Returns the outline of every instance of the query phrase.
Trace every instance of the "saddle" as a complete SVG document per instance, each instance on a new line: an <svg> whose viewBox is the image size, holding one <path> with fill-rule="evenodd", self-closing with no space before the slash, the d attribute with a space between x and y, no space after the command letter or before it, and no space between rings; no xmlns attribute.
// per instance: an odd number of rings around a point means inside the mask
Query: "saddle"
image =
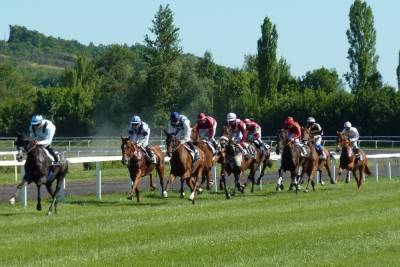
<svg viewBox="0 0 400 267"><path fill-rule="evenodd" d="M213 156L215 156L218 152L218 151L214 146L211 141L206 140L202 140L203 144L204 142L212 152Z"/></svg>
<svg viewBox="0 0 400 267"><path fill-rule="evenodd" d="M189 153L192 159L192 166L199 158L199 149L198 147L193 145L193 148L195 149L191 149L189 145L186 143L182 145L185 147L185 148Z"/></svg>
<svg viewBox="0 0 400 267"><path fill-rule="evenodd" d="M138 145L139 147L143 152L148 161L150 161L150 162L155 164L156 162L157 164L157 158L155 157L155 153L149 146L149 150L148 152L146 148L141 145ZM149 154L149 151L151 152L155 158L153 160L152 155Z"/></svg>

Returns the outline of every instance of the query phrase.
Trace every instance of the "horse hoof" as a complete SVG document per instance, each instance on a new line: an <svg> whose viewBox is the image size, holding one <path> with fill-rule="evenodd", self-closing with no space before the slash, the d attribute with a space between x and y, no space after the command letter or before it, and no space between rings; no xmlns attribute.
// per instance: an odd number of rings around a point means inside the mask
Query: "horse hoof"
<svg viewBox="0 0 400 267"><path fill-rule="evenodd" d="M41 211L42 209L41 205L37 205L36 208L38 211Z"/></svg>
<svg viewBox="0 0 400 267"><path fill-rule="evenodd" d="M11 205L15 205L15 198L14 197L9 200L9 201Z"/></svg>
<svg viewBox="0 0 400 267"><path fill-rule="evenodd" d="M49 210L47 213L47 216L51 216L52 214L51 210L50 212Z"/></svg>
<svg viewBox="0 0 400 267"><path fill-rule="evenodd" d="M127 200L132 200L132 196L131 195L127 197Z"/></svg>
<svg viewBox="0 0 400 267"><path fill-rule="evenodd" d="M155 186L151 186L150 191L155 191L156 189L156 187Z"/></svg>
<svg viewBox="0 0 400 267"><path fill-rule="evenodd" d="M322 180L320 183L321 186L324 186L325 184Z"/></svg>
<svg viewBox="0 0 400 267"><path fill-rule="evenodd" d="M168 198L168 194L167 191L163 191L162 195L164 198Z"/></svg>
<svg viewBox="0 0 400 267"><path fill-rule="evenodd" d="M198 190L197 190L200 195L204 190L202 188L198 188Z"/></svg>
<svg viewBox="0 0 400 267"><path fill-rule="evenodd" d="M307 189L303 192L308 193L310 191Z"/></svg>
<svg viewBox="0 0 400 267"><path fill-rule="evenodd" d="M194 201L195 196L195 192L192 192L189 198L190 200Z"/></svg>

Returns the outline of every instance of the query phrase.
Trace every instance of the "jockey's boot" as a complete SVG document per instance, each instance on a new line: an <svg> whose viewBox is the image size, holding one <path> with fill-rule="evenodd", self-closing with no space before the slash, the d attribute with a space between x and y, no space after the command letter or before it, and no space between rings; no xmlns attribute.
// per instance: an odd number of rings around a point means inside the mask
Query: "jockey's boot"
<svg viewBox="0 0 400 267"><path fill-rule="evenodd" d="M301 153L301 157L303 157L303 158L307 156L307 151L305 147L305 146L300 144L299 146L300 146Z"/></svg>
<svg viewBox="0 0 400 267"><path fill-rule="evenodd" d="M190 142L187 142L188 145L193 152L194 154L193 159L193 163L197 161L199 158L199 154L198 150L194 145L193 143L189 141Z"/></svg>
<svg viewBox="0 0 400 267"><path fill-rule="evenodd" d="M55 152L51 146L50 145L46 147L46 148L52 156L53 156L54 160L52 163L52 165L56 166L60 165L60 162L59 155L56 153Z"/></svg>
<svg viewBox="0 0 400 267"><path fill-rule="evenodd" d="M146 150L148 158L148 162L154 164L158 163L157 162L157 158L155 154L150 148L149 146L146 146Z"/></svg>
<svg viewBox="0 0 400 267"><path fill-rule="evenodd" d="M319 158L322 160L326 160L327 159L325 154L323 153L323 149L321 148L317 149L316 148L318 155L319 153Z"/></svg>

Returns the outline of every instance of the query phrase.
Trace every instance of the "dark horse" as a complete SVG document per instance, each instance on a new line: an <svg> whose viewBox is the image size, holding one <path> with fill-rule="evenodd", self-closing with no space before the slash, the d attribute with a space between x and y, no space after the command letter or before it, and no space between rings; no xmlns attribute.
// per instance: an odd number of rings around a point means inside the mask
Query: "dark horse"
<svg viewBox="0 0 400 267"><path fill-rule="evenodd" d="M281 153L281 166L278 171L279 172L279 176L276 188L277 191L283 190L284 188L282 181L282 171L289 171L291 175L291 183L289 189L290 191L294 186L297 195L299 187L299 179L302 172L302 167L304 160L301 156L300 148L288 138L288 133L287 129L281 129L278 133L277 140L276 153L279 154Z"/></svg>
<svg viewBox="0 0 400 267"><path fill-rule="evenodd" d="M177 176L181 178L181 197L183 197L183 181L185 181L191 190L191 194L189 198L194 205L195 201L195 198L197 190L201 183L203 175L203 170L205 167L205 156L203 151L199 149L199 159L194 163L190 153L180 141L176 137L174 134L170 134L165 131L166 137L167 155L171 157L170 160L170 164L171 168L169 177L163 192L163 197L168 197L168 188L169 186Z"/></svg>
<svg viewBox="0 0 400 267"><path fill-rule="evenodd" d="M340 132L337 132L337 145L338 149L341 149L340 162L338 174L336 181L339 181L340 176L344 169L352 172L357 184L358 189L360 188L364 180L365 174L372 175L368 167L368 162L367 157L364 151L360 149L359 152L362 158L363 159L357 159L354 153L350 142L346 135ZM357 169L359 172L359 176L357 176Z"/></svg>
<svg viewBox="0 0 400 267"><path fill-rule="evenodd" d="M155 153L157 159L156 164L149 162L145 155L145 153L139 145L132 141L128 139L121 136L122 144L121 143L122 157L122 162L127 165L132 182L131 191L128 196L128 199L132 199L134 193L136 194L137 202L140 202L139 193L138 187L140 183L142 177L149 175L152 189L154 186L152 182L152 173L155 168L159 176L161 189L161 195L163 191L164 160L164 154L161 150L159 146L151 146L151 150Z"/></svg>
<svg viewBox="0 0 400 267"><path fill-rule="evenodd" d="M17 134L17 138L14 143L18 150L19 158L22 159L22 152L26 153L27 157L24 167L25 173L22 181L17 187L17 189L10 201L14 202L19 193L20 189L27 184L34 182L37 187L37 203L36 210L42 210L40 188L43 183L46 187L48 192L52 197L52 201L48 211L49 216L53 211L57 214L57 194L61 187L62 182L66 175L68 170L68 164L63 155L60 155L60 165L52 165L52 161L46 152L44 147L40 145L34 140L21 134ZM52 184L56 180L56 189L54 191L52 187Z"/></svg>
<svg viewBox="0 0 400 267"><path fill-rule="evenodd" d="M225 192L226 198L229 199L230 195L227 190L226 183L226 177L233 173L234 177L234 181L235 185L233 193L234 195L237 189L242 193L244 192L245 184L240 184L240 177L246 170L250 170L248 178L252 183L252 187L251 192L254 192L255 176L257 169L260 156L256 149L254 157L244 157L241 149L239 144L237 144L230 138L224 149L224 162L223 173L221 177L221 181L223 185Z"/></svg>

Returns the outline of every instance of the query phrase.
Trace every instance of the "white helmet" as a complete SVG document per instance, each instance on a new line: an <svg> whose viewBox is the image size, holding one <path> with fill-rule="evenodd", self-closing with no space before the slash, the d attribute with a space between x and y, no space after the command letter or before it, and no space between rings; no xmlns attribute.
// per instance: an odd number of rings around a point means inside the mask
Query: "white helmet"
<svg viewBox="0 0 400 267"><path fill-rule="evenodd" d="M235 113L228 113L227 116L227 120L228 122L233 121L234 121L238 118L237 117Z"/></svg>
<svg viewBox="0 0 400 267"><path fill-rule="evenodd" d="M315 118L311 117L308 117L307 122L308 123L315 123Z"/></svg>
<svg viewBox="0 0 400 267"><path fill-rule="evenodd" d="M43 116L41 115L34 115L33 117L32 115L31 121L31 125L34 126L39 125L41 124L43 120Z"/></svg>
<svg viewBox="0 0 400 267"><path fill-rule="evenodd" d="M352 127L352 125L349 121L345 122L344 127L344 128L348 128Z"/></svg>

